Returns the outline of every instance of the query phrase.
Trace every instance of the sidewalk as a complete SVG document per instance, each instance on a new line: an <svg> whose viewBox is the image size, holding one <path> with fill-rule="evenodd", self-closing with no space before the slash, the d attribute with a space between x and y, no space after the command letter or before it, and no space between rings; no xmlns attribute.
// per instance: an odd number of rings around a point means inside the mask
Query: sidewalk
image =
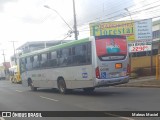
<svg viewBox="0 0 160 120"><path fill-rule="evenodd" d="M116 85L119 87L149 87L160 88L160 80L156 80L156 76L147 76L145 77L141 77L133 79L130 79L129 83L120 85Z"/></svg>

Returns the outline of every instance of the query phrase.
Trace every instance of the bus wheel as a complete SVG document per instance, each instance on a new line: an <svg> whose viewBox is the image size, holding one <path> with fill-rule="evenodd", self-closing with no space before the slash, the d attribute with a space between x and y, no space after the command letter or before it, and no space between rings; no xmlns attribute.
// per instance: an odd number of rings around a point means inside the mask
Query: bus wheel
<svg viewBox="0 0 160 120"><path fill-rule="evenodd" d="M29 85L32 91L37 91L37 87L34 87L33 83L31 79L28 80L28 85Z"/></svg>
<svg viewBox="0 0 160 120"><path fill-rule="evenodd" d="M83 88L83 91L87 93L93 93L95 88L94 87L90 87L88 88Z"/></svg>
<svg viewBox="0 0 160 120"><path fill-rule="evenodd" d="M30 87L32 91L37 91L37 87L34 87L33 83L32 82Z"/></svg>
<svg viewBox="0 0 160 120"><path fill-rule="evenodd" d="M59 91L61 94L65 94L66 92L67 91L65 82L63 78L59 78L58 80L58 84L57 82Z"/></svg>

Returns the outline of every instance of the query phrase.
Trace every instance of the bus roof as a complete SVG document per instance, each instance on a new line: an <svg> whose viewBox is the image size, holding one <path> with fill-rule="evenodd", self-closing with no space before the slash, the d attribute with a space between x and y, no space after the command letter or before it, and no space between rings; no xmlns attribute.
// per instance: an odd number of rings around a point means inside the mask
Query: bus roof
<svg viewBox="0 0 160 120"><path fill-rule="evenodd" d="M54 51L54 50L63 48L68 47L70 46L79 44L84 43L90 40L88 39L90 38L83 38L85 39L77 40L73 41L61 44L50 47L43 49L39 50L24 54L23 54L19 57L21 58L34 55L47 52L50 51Z"/></svg>

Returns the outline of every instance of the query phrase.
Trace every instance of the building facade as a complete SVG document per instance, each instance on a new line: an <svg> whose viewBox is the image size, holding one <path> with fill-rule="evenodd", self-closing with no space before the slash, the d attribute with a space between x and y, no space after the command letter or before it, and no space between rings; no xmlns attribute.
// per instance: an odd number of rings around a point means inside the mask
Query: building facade
<svg viewBox="0 0 160 120"><path fill-rule="evenodd" d="M17 64L18 62L19 64L19 59L18 59L20 55L33 51L39 50L42 49L53 46L64 43L72 41L73 40L53 40L51 41L39 41L27 42L21 46L16 49L16 50L20 51L19 52L12 56L11 57L11 65L13 66Z"/></svg>
<svg viewBox="0 0 160 120"><path fill-rule="evenodd" d="M146 73L147 75L151 74L155 74L156 62L156 55L160 54L160 20L157 20L152 23L152 49L151 51L147 51L141 52L132 53L131 66L131 71L134 72L137 70L138 71L142 71L143 68L143 73Z"/></svg>

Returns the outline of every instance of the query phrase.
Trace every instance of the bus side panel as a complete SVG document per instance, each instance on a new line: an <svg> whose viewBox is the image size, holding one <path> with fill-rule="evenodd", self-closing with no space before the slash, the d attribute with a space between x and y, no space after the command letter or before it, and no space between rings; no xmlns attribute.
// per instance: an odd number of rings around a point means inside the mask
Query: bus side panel
<svg viewBox="0 0 160 120"><path fill-rule="evenodd" d="M42 71L43 76L41 81L36 81L38 82L42 85L37 85L41 87L42 87L46 86L45 87L57 88L57 81L59 77L62 77L65 81L66 85L68 89L80 88L89 87L93 87L92 70L92 65L85 65L81 66L69 67L58 68L50 69L46 70L48 69Z"/></svg>
<svg viewBox="0 0 160 120"><path fill-rule="evenodd" d="M29 71L24 74L22 74L22 82L24 86L26 86L28 85L27 80L29 78L31 78L35 87L40 87L53 88L57 88L57 81L59 77L62 77L65 81L66 85L68 89L81 88L89 87L93 87L92 66L93 65L85 65L81 66L57 68L51 69L35 70Z"/></svg>
<svg viewBox="0 0 160 120"><path fill-rule="evenodd" d="M68 88L68 86L71 86L71 84L67 82L69 80L69 78L73 78L73 74L70 73L72 73L70 69L66 69L69 67L63 67L65 68L61 68L45 69L41 70L41 72L42 76L40 81L36 81L39 82L39 86L42 87L54 88L58 88L57 86L57 82L58 78L62 77L65 81Z"/></svg>
<svg viewBox="0 0 160 120"><path fill-rule="evenodd" d="M69 87L73 89L74 88L80 88L93 87L94 83L93 85L93 79L92 75L93 77L92 70L92 65L84 65L82 66L77 66L72 68L72 70L71 70L74 77L73 78L75 79L71 80L73 81L67 80L67 82L71 82L72 85Z"/></svg>

